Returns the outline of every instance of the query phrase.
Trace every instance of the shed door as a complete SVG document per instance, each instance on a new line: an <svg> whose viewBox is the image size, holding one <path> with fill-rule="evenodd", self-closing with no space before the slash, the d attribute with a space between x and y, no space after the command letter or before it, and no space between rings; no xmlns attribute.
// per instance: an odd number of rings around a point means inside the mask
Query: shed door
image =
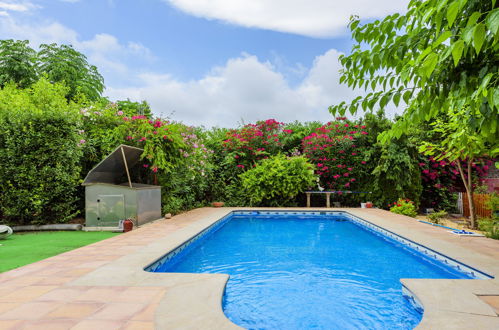
<svg viewBox="0 0 499 330"><path fill-rule="evenodd" d="M125 210L124 195L98 195L98 213L97 222L98 226L107 227L114 227L118 226L120 220L125 219Z"/></svg>

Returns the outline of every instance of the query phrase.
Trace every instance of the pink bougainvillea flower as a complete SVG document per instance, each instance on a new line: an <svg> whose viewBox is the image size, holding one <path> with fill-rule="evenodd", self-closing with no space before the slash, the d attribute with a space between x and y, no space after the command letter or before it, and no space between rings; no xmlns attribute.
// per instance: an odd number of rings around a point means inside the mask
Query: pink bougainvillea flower
<svg viewBox="0 0 499 330"><path fill-rule="evenodd" d="M158 169L157 167L153 167L152 170L154 173L157 173Z"/></svg>
<svg viewBox="0 0 499 330"><path fill-rule="evenodd" d="M238 164L237 167L240 168L244 168L245 166L241 164Z"/></svg>
<svg viewBox="0 0 499 330"><path fill-rule="evenodd" d="M361 161L362 164L366 164L366 161Z"/></svg>
<svg viewBox="0 0 499 330"><path fill-rule="evenodd" d="M122 116L124 114L123 111L118 111L117 114L118 116Z"/></svg>
<svg viewBox="0 0 499 330"><path fill-rule="evenodd" d="M350 183L348 182L343 186L348 187L350 186Z"/></svg>
<svg viewBox="0 0 499 330"><path fill-rule="evenodd" d="M78 142L81 144L85 144L86 142L86 140L82 139Z"/></svg>
<svg viewBox="0 0 499 330"><path fill-rule="evenodd" d="M353 156L357 155L357 153L353 152L350 154Z"/></svg>
<svg viewBox="0 0 499 330"><path fill-rule="evenodd" d="M352 171L353 169L354 168L350 167L349 166L348 171Z"/></svg>
<svg viewBox="0 0 499 330"><path fill-rule="evenodd" d="M150 166L147 164L143 164L144 169L145 168L148 168Z"/></svg>

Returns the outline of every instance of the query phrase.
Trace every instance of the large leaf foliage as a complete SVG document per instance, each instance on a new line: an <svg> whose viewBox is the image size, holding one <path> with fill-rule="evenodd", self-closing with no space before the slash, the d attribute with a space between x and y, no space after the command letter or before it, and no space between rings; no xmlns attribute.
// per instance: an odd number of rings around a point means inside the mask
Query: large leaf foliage
<svg viewBox="0 0 499 330"><path fill-rule="evenodd" d="M340 81L353 88L364 88L368 95L356 97L351 103L344 102L338 105L330 107L330 112L344 114L348 111L354 115L360 109L368 111L378 107L383 109L391 103L399 107L406 105L404 114L389 132L381 137L382 141L401 136L409 127L436 117L442 112L452 114L463 110L468 112L467 121L460 124L469 126L477 137L484 141L497 146L498 136L499 82L499 10L495 0L412 0L409 4L407 13L390 15L383 20L361 25L359 18L353 17L350 23L353 38L357 42L350 55L340 58L344 68Z"/></svg>

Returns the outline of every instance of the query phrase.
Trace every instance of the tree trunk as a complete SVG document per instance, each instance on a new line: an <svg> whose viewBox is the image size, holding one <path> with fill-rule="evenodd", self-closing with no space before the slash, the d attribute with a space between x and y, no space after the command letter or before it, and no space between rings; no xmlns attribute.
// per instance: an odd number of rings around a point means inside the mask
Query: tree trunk
<svg viewBox="0 0 499 330"><path fill-rule="evenodd" d="M462 179L465 187L468 198L468 202L470 211L470 225L472 229L476 229L476 215L474 202L473 195L473 189L471 173L471 169L472 159L467 159L467 178L465 177L463 169L459 160L456 161Z"/></svg>

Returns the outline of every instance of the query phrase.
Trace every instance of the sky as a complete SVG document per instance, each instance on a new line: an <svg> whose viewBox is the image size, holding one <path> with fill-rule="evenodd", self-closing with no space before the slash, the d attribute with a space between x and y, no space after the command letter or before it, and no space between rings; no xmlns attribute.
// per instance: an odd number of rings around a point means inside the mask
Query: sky
<svg viewBox="0 0 499 330"><path fill-rule="evenodd" d="M360 94L339 83L341 65L338 60L340 54L348 54L353 44L347 25L351 14L357 15L366 22L397 12L404 12L409 0L140 0L0 0L0 39L16 39L29 40L32 47L36 48L43 43L70 44L87 56L89 63L96 65L105 79L106 88L104 95L113 100L130 99L134 101L147 100L155 115L181 121L189 125L229 127L271 118L284 122L299 121L328 121L333 119L327 108L344 100L349 100Z"/></svg>

